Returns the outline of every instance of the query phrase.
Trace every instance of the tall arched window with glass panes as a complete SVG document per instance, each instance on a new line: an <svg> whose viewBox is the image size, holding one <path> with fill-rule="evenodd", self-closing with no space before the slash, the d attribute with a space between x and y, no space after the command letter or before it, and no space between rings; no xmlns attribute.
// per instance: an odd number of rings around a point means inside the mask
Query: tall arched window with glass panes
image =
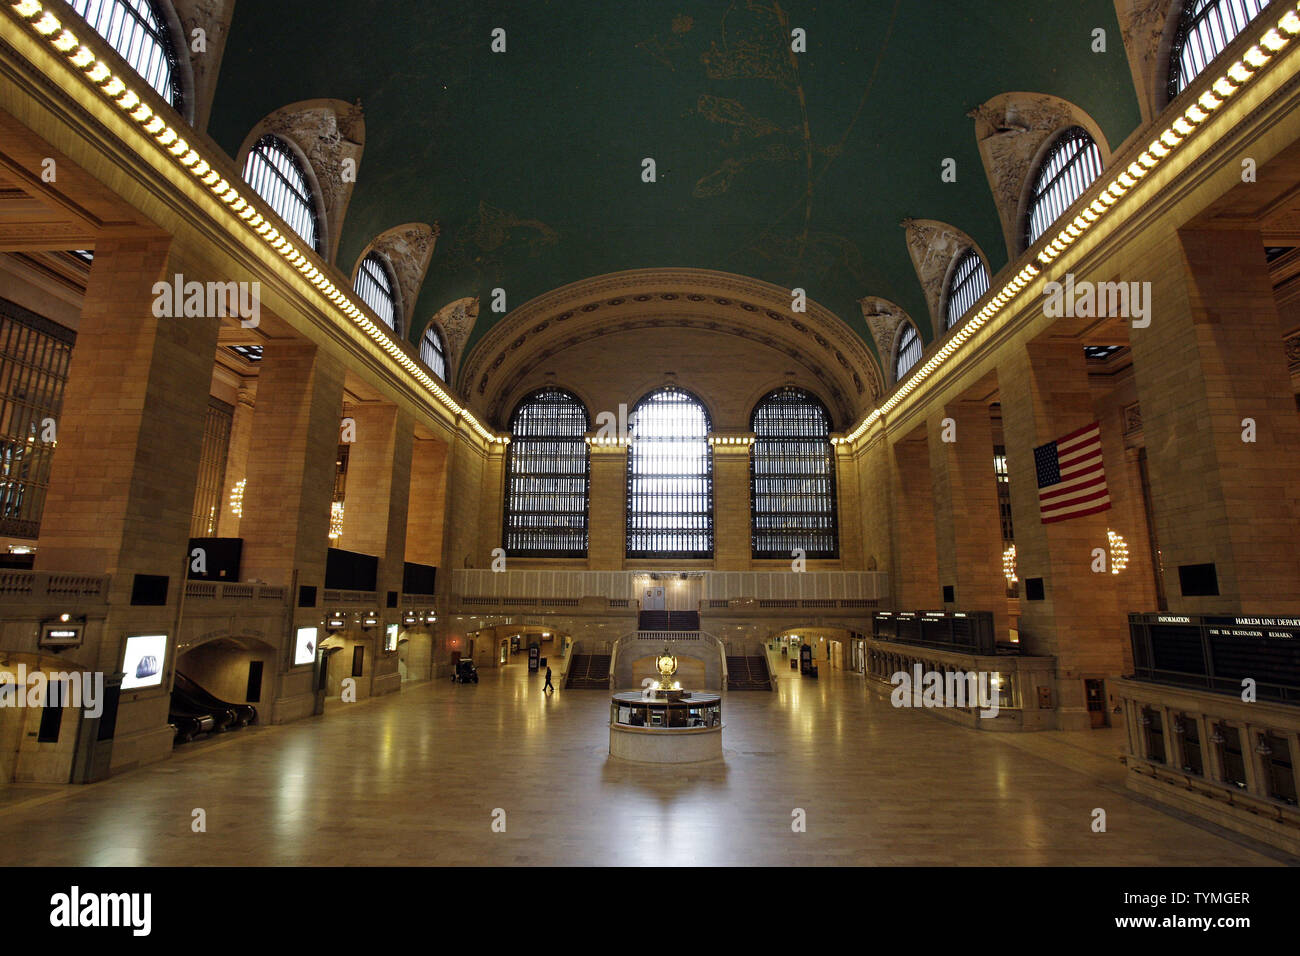
<svg viewBox="0 0 1300 956"><path fill-rule="evenodd" d="M901 383L914 366L918 363L923 352L923 345L919 333L916 328L910 321L903 325L899 333L899 339L895 350L894 373L895 381Z"/></svg>
<svg viewBox="0 0 1300 956"><path fill-rule="evenodd" d="M318 207L302 163L288 144L278 137L268 134L260 138L249 152L245 162L243 177L284 222L316 251L321 251Z"/></svg>
<svg viewBox="0 0 1300 956"><path fill-rule="evenodd" d="M962 319L990 286L989 274L983 260L977 251L972 246L957 259L952 268L945 304L945 328L950 329Z"/></svg>
<svg viewBox="0 0 1300 956"><path fill-rule="evenodd" d="M838 558L838 542L834 452L830 441L831 419L824 405L808 391L790 385L767 394L753 409L750 428L756 436L751 451L751 540L753 557L790 559L799 553L808 558Z"/></svg>
<svg viewBox="0 0 1300 956"><path fill-rule="evenodd" d="M707 438L711 427L708 413L702 402L688 391L670 385L648 394L635 406L629 416L629 445L627 458L626 554L627 558L710 558L714 549L712 449Z"/></svg>
<svg viewBox="0 0 1300 956"><path fill-rule="evenodd" d="M1092 136L1081 127L1075 126L1062 131L1048 150L1036 173L1025 215L1025 241L1027 248L1048 231L1053 225L1092 184L1102 171L1102 161L1100 151Z"/></svg>
<svg viewBox="0 0 1300 956"><path fill-rule="evenodd" d="M1170 64L1167 93L1171 100L1178 96L1268 5L1268 0L1185 0L1170 52Z"/></svg>
<svg viewBox="0 0 1300 956"><path fill-rule="evenodd" d="M176 49L162 11L152 0L69 0L69 6L103 37L141 78L179 112L185 113L185 106Z"/></svg>
<svg viewBox="0 0 1300 956"><path fill-rule="evenodd" d="M396 283L392 273L392 269L386 257L376 252L371 252L361 261L354 283L354 289L362 299L389 329L401 334L398 322L398 302L396 292Z"/></svg>
<svg viewBox="0 0 1300 956"><path fill-rule="evenodd" d="M550 386L533 392L521 400L511 415L502 545L509 556L568 558L586 557L588 546L589 480L589 449L585 437L590 424L585 405L571 392Z"/></svg>
<svg viewBox="0 0 1300 956"><path fill-rule="evenodd" d="M435 325L430 324L421 340L420 349L420 358L442 381L448 381L448 365L445 345L441 334Z"/></svg>

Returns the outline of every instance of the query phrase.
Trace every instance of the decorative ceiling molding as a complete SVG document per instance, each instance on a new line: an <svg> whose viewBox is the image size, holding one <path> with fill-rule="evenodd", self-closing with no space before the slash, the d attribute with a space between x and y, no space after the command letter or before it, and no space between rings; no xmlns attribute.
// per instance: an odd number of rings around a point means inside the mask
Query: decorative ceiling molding
<svg viewBox="0 0 1300 956"><path fill-rule="evenodd" d="M944 314L948 281L954 262L969 249L975 247L991 277L987 258L972 238L961 230L944 222L926 219L906 219L902 224L905 230L908 250L924 293L931 317L931 326L935 340L946 332Z"/></svg>
<svg viewBox="0 0 1300 956"><path fill-rule="evenodd" d="M860 306L869 331L876 345L877 354L881 356L885 364L885 376L889 387L894 386L894 351L900 329L907 323L916 324L907 312L891 301L879 297L869 296L860 300Z"/></svg>
<svg viewBox="0 0 1300 956"><path fill-rule="evenodd" d="M1046 94L1027 92L1008 92L994 97L966 114L975 120L975 132L981 157L1003 229L1009 259L1015 260L1023 250L1022 213L1037 165L1056 133L1075 125L1085 128L1098 144L1104 166L1109 164L1109 146L1097 123L1082 110L1065 100Z"/></svg>
<svg viewBox="0 0 1300 956"><path fill-rule="evenodd" d="M398 332L404 337L412 324L415 304L440 231L439 226L422 223L406 223L387 230L374 239L361 253L351 272L354 281L361 262L372 251L381 253L388 258L397 279L402 322Z"/></svg>
<svg viewBox="0 0 1300 956"><path fill-rule="evenodd" d="M218 80L222 58L234 10L234 0L172 0L176 21L172 26L176 33L177 53L188 83L185 89L191 102L187 104L194 129L206 131ZM199 41L193 32L202 29L202 50L195 49ZM158 4L158 8L166 12L169 4ZM170 22L171 13L166 13Z"/></svg>
<svg viewBox="0 0 1300 956"><path fill-rule="evenodd" d="M743 320L736 328L782 341L781 348L807 354L818 365L835 372L855 414L869 407L884 391L881 369L859 334L830 311L809 299L806 313L792 314L789 290L730 273L693 269L645 269L614 273L567 285L521 305L487 331L468 353L459 379L470 402L487 401L502 391L502 383L520 362L520 350L528 343L525 355L547 347L554 336L580 331L584 320L596 313L593 324L603 325L613 320L651 318L668 325L685 324L678 319ZM552 328L577 319L577 325Z"/></svg>
<svg viewBox="0 0 1300 956"><path fill-rule="evenodd" d="M307 173L319 202L324 236L321 244L326 260L335 262L344 219L355 185L365 144L365 124L361 105L330 99L315 99L288 105L268 114L247 136L236 159L241 170L252 147L263 134L273 134L291 143L300 150L307 163ZM345 179L345 167L350 167L350 174Z"/></svg>
<svg viewBox="0 0 1300 956"><path fill-rule="evenodd" d="M1167 76L1170 50L1183 5L1173 0L1114 0L1117 17L1144 124L1150 122L1160 112L1167 100Z"/></svg>

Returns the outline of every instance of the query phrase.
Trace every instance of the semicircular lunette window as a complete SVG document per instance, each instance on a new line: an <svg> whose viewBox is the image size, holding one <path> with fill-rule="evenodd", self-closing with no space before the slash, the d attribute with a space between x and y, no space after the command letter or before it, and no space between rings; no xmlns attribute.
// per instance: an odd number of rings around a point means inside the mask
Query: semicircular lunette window
<svg viewBox="0 0 1300 956"><path fill-rule="evenodd" d="M575 395L559 388L543 388L523 398L511 416L504 518L504 547L508 555L543 557L586 557L588 547L589 451L585 438L590 422L584 405Z"/></svg>
<svg viewBox="0 0 1300 956"><path fill-rule="evenodd" d="M712 449L708 442L710 423L706 409L694 395L671 385L646 395L629 415L630 442L628 452L626 556L630 558L647 557L708 558L714 554L712 467Z"/></svg>
<svg viewBox="0 0 1300 956"><path fill-rule="evenodd" d="M253 188L292 229L319 253L320 249L317 207L307 177L296 155L284 141L273 135L268 134L260 138L248 154L243 173L244 178Z"/></svg>
<svg viewBox="0 0 1300 956"><path fill-rule="evenodd" d="M1102 172L1101 153L1091 135L1081 127L1075 126L1067 129L1059 135L1048 152L1037 172L1026 216L1026 246L1031 245L1051 227L1089 187Z"/></svg>
<svg viewBox="0 0 1300 956"><path fill-rule="evenodd" d="M136 73L179 112L183 110L183 95L180 83L177 56L165 19L151 0L69 0L69 5L79 15L123 57Z"/></svg>
<svg viewBox="0 0 1300 956"><path fill-rule="evenodd" d="M363 300L390 329L396 331L397 303L390 267L385 258L378 253L372 251L363 260L358 270L354 285L355 290Z"/></svg>
<svg viewBox="0 0 1300 956"><path fill-rule="evenodd" d="M989 274L982 259L972 246L961 256L954 266L945 308L945 328L951 328L965 316L973 306L990 288Z"/></svg>
<svg viewBox="0 0 1300 956"><path fill-rule="evenodd" d="M442 381L447 382L448 365L445 346L441 335L436 327L431 324L426 330L422 338L420 348L420 358Z"/></svg>
<svg viewBox="0 0 1300 956"><path fill-rule="evenodd" d="M1186 0L1171 48L1168 93L1171 100L1179 95L1268 5L1268 0Z"/></svg>
<svg viewBox="0 0 1300 956"><path fill-rule="evenodd" d="M901 383L920 359L923 351L923 345L919 334L915 326L908 322L903 328L896 352L895 367L895 381Z"/></svg>
<svg viewBox="0 0 1300 956"><path fill-rule="evenodd" d="M813 394L792 385L771 392L757 404L751 417L751 430L756 434L751 454L752 557L792 559L797 548L808 558L838 558L836 501L833 451L830 441L830 418L823 404Z"/></svg>

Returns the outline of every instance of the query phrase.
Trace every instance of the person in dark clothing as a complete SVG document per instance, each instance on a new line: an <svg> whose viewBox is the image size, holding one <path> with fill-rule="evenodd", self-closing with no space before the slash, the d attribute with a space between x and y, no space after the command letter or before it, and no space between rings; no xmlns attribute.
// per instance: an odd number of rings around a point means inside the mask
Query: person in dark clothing
<svg viewBox="0 0 1300 956"><path fill-rule="evenodd" d="M543 692L545 693L549 690L554 692L554 687L552 683L552 672L550 667L548 666L546 670L545 681Z"/></svg>

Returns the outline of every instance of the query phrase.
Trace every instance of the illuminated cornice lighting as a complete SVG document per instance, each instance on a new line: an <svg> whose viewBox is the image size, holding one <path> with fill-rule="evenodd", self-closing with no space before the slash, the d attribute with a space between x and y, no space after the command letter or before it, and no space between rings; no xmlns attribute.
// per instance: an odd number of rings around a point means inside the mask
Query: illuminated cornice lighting
<svg viewBox="0 0 1300 956"><path fill-rule="evenodd" d="M1109 214L1128 191L1179 148L1227 100L1253 79L1270 60L1300 34L1300 3L1287 9L1275 26L1267 29L1239 60L1229 67L1132 162L1118 173L1093 201L1037 253L1037 261L1047 267L1070 246ZM912 392L962 344L1016 298L1032 279L1040 274L1040 268L1030 263L999 291L986 297L985 305L953 335L881 405L869 413L842 441L853 443Z"/></svg>
<svg viewBox="0 0 1300 956"><path fill-rule="evenodd" d="M154 110L92 50L85 45L37 0L8 0L11 10L84 76L97 92L149 135L180 169L188 173L229 209L233 220L243 225L294 268L343 316L369 336L391 359L417 381L451 413L462 418L487 443L504 443L506 439L483 426L468 409L462 406L392 340L379 323L372 320L313 261L269 223L267 214L256 207L258 196L244 196L212 167L208 161Z"/></svg>
<svg viewBox="0 0 1300 956"><path fill-rule="evenodd" d="M751 435L709 435L707 441L712 446L749 446L753 444L755 440L755 436Z"/></svg>

